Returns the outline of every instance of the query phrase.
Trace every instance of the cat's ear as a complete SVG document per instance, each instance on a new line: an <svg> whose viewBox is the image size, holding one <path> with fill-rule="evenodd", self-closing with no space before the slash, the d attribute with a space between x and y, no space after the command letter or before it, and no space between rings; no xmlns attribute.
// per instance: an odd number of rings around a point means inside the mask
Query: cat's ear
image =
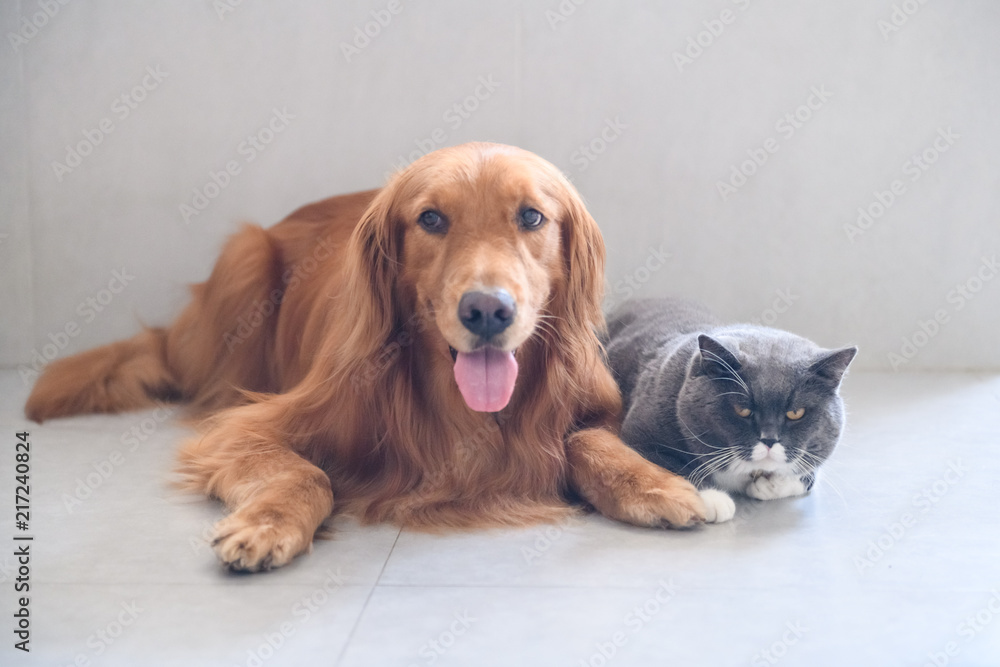
<svg viewBox="0 0 1000 667"><path fill-rule="evenodd" d="M826 352L810 366L809 372L817 378L829 383L835 387L839 385L848 367L858 352L857 347L848 347L831 352Z"/></svg>
<svg viewBox="0 0 1000 667"><path fill-rule="evenodd" d="M712 378L731 377L737 374L741 367L740 363L732 353L721 343L708 335L702 334L698 339L700 354L694 365L693 371L697 374L702 374Z"/></svg>

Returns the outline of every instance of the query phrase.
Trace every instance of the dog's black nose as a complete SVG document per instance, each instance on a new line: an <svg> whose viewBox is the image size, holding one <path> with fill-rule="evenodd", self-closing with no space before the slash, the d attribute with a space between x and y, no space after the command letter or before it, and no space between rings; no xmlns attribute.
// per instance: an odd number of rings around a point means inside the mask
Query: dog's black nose
<svg viewBox="0 0 1000 667"><path fill-rule="evenodd" d="M510 326L516 314L516 304L510 293L502 289L467 292L461 298L458 309L458 316L463 325L471 332L484 339L488 339L500 333Z"/></svg>

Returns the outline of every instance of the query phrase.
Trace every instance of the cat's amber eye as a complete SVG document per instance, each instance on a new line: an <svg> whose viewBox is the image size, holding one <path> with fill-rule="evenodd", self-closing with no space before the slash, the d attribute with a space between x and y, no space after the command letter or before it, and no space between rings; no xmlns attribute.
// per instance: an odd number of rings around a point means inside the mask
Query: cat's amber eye
<svg viewBox="0 0 1000 667"><path fill-rule="evenodd" d="M743 406L736 406L735 411L738 416L744 418L748 417L752 414L752 410L750 408Z"/></svg>
<svg viewBox="0 0 1000 667"><path fill-rule="evenodd" d="M800 419L804 416L805 412L805 408L800 408L796 410L786 412L786 416L789 420L796 421Z"/></svg>

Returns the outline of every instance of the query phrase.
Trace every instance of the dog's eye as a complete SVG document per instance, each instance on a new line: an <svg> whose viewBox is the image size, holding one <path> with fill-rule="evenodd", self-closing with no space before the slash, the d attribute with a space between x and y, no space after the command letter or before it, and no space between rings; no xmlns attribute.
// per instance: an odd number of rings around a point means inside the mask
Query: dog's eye
<svg viewBox="0 0 1000 667"><path fill-rule="evenodd" d="M525 229L530 230L537 229L544 223L545 219L543 215L538 210L531 208L523 210L520 214L520 226Z"/></svg>
<svg viewBox="0 0 1000 667"><path fill-rule="evenodd" d="M441 214L433 210L428 210L421 213L418 221L419 225L429 233L442 234L447 231L447 221Z"/></svg>

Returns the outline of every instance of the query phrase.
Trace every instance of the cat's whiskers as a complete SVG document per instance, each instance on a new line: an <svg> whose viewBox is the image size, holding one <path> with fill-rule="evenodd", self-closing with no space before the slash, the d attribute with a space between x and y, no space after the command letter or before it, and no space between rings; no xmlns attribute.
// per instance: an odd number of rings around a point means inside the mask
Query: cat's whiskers
<svg viewBox="0 0 1000 667"><path fill-rule="evenodd" d="M798 453L798 459L796 459L796 463L800 464L804 467L803 474L815 471L824 461L824 460L811 452L801 448Z"/></svg>
<svg viewBox="0 0 1000 667"><path fill-rule="evenodd" d="M801 450L796 458L790 461L794 473L800 476L815 473L821 461L816 457L808 452Z"/></svg>
<svg viewBox="0 0 1000 667"><path fill-rule="evenodd" d="M683 441L696 441L702 444L702 445L711 449L718 450L728 449L728 447L718 446L708 443L703 440L698 436L692 434L691 436L682 436ZM688 450L684 450L685 452L690 453Z"/></svg>
<svg viewBox="0 0 1000 667"><path fill-rule="evenodd" d="M857 495L860 491L858 486L851 480L833 469L824 466L824 471L822 477L823 482L839 489L847 489ZM845 498L845 505L848 505L848 503ZM836 484L833 483L836 479Z"/></svg>
<svg viewBox="0 0 1000 667"><path fill-rule="evenodd" d="M744 390L749 398L750 389L734 368L724 359L720 356L708 350L702 350L702 354L719 364L732 374L732 378L715 378L721 380L730 380L739 384Z"/></svg>
<svg viewBox="0 0 1000 667"><path fill-rule="evenodd" d="M793 462L793 466L799 475L814 474L814 485L817 481L821 481L830 487L840 498L846 507L848 505L846 498L839 487L830 479L828 470L821 478L817 473L817 469L825 460L812 453L802 449L799 453L800 457Z"/></svg>
<svg viewBox="0 0 1000 667"><path fill-rule="evenodd" d="M684 421L678 412L676 416L678 422L686 432L697 441L702 444L709 448L713 447L703 440L697 435L695 435L693 431Z"/></svg>
<svg viewBox="0 0 1000 667"><path fill-rule="evenodd" d="M725 470L727 466L735 459L731 457L723 459L716 459L708 463L691 475L691 480L694 485L699 487L710 477L716 473Z"/></svg>
<svg viewBox="0 0 1000 667"><path fill-rule="evenodd" d="M685 440L693 439L708 448L714 451L709 454L698 456L695 460L708 456L713 457L699 465L687 476L696 486L700 486L709 476L723 469L739 457L740 451L738 446L717 446L707 443L686 424L678 413L676 416L678 423L689 436L685 436Z"/></svg>
<svg viewBox="0 0 1000 667"><path fill-rule="evenodd" d="M733 391L735 392L725 392L717 395L716 397L718 398L724 396L731 395L746 396L748 395L744 392L737 392Z"/></svg>
<svg viewBox="0 0 1000 667"><path fill-rule="evenodd" d="M838 496L842 501L844 503L845 507L849 505L848 501L837 485L826 475L825 475L818 479L829 486Z"/></svg>
<svg viewBox="0 0 1000 667"><path fill-rule="evenodd" d="M711 459L703 463L693 470L688 476L690 480L695 486L699 486L714 473L718 472L728 466L739 457L739 447L728 447L721 454L717 454Z"/></svg>
<svg viewBox="0 0 1000 667"><path fill-rule="evenodd" d="M741 379L737 377L733 378L729 377L720 377L712 379L714 381L733 382L738 384L744 390L740 392L734 392L740 395L744 396L749 399L750 397L749 389Z"/></svg>
<svg viewBox="0 0 1000 667"><path fill-rule="evenodd" d="M663 444L658 444L655 446L659 449L667 449L675 451L684 454L690 455L692 453L689 450L673 447ZM693 458L696 459L707 457L717 456L719 452L709 452L704 454L698 455L694 455ZM718 449L726 449L724 448L715 448Z"/></svg>

